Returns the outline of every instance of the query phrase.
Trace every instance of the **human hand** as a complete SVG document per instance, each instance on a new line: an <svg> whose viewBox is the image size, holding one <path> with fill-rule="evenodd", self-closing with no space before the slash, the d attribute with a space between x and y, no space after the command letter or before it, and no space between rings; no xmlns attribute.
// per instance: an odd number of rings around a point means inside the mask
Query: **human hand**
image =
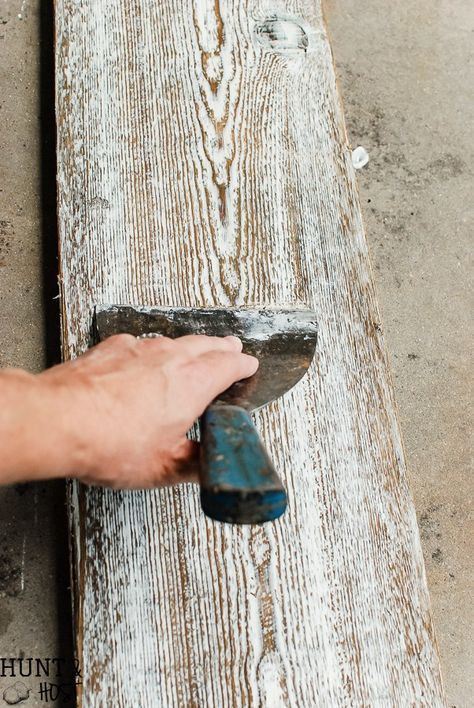
<svg viewBox="0 0 474 708"><path fill-rule="evenodd" d="M241 353L242 343L235 337L186 336L174 340L163 337L138 339L130 335L123 334L108 338L77 359L52 368L35 377L42 384L43 400L51 405L61 426L62 433L54 468L61 468L61 475L75 477L87 483L118 488L146 488L196 480L199 444L186 438L186 433L212 400L234 382L254 374L259 364L254 357Z"/></svg>

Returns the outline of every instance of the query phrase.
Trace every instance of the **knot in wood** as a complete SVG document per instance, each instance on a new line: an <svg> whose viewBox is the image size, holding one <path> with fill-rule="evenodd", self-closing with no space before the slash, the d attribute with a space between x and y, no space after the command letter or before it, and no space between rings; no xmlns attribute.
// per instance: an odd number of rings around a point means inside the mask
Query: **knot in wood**
<svg viewBox="0 0 474 708"><path fill-rule="evenodd" d="M306 52L308 45L308 37L306 32L303 28L297 21L293 19L271 16L255 26L255 32L257 40L261 46L279 53L290 53L296 51L301 51Z"/></svg>

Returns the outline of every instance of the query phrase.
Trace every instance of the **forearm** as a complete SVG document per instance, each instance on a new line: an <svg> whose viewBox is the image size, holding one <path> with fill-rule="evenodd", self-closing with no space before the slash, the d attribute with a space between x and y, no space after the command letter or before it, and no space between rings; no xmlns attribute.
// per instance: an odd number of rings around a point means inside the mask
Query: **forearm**
<svg viewBox="0 0 474 708"><path fill-rule="evenodd" d="M17 369L0 370L0 485L23 481L45 479L69 475L74 462L72 458L74 448L70 440L63 408L63 397L52 391L50 386L40 376L36 376Z"/></svg>

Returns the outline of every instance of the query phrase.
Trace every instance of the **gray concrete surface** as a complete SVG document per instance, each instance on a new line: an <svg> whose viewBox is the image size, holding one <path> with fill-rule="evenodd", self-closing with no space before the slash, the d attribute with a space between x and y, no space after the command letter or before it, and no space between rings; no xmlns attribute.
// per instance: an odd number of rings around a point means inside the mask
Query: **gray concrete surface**
<svg viewBox="0 0 474 708"><path fill-rule="evenodd" d="M469 708L474 705L473 637L473 560L474 534L472 514L473 481L471 464L472 394L471 358L473 298L469 275L472 271L472 237L474 230L474 146L472 137L474 121L474 4L469 0L416 0L382 4L376 0L327 0L326 13L351 143L364 146L370 154L370 164L359 173L360 193L388 349L390 355L413 495L418 515L448 702L450 706Z"/></svg>
<svg viewBox="0 0 474 708"><path fill-rule="evenodd" d="M326 11L352 144L366 146L371 163L359 173L361 197L408 458L411 484L418 514L449 706L467 708L473 705L472 640L473 611L472 582L473 554L472 493L470 430L472 426L470 358L472 292L469 287L470 246L473 229L474 102L472 98L474 6L470 0L450 0L389 3L326 0ZM0 365L16 365L39 371L47 361L43 315L52 293L51 282L44 291L43 255L51 261L51 218L40 217L53 206L44 201L41 209L42 174L40 170L39 15L40 0L2 0L0 11ZM57 484L5 488L0 494L0 656L65 657L70 643L66 606L68 578L64 553L63 488ZM38 693L40 680L35 679L28 705L44 705ZM0 694L8 682L0 677Z"/></svg>
<svg viewBox="0 0 474 708"><path fill-rule="evenodd" d="M54 192L47 197L45 187L51 189L51 166L42 163L42 154L52 143L47 104L41 97L49 94L40 89L40 56L51 71L50 48L41 40L39 6L44 6L43 20L51 19L50 2L17 2L1 0L0 13L0 366L20 366L35 372L44 369L54 350L47 337L50 327L45 327L45 314L51 310L51 299L56 289L54 276L46 275L47 268L43 266L43 255L54 264ZM3 691L20 679L31 691L27 706L45 706L47 698L54 698L59 689L49 686L73 681L72 672L70 602L68 594L67 534L63 482L44 484L25 484L0 489L0 658L60 658L68 661L60 666L62 677L56 678L55 665L51 664L48 678L40 668L40 676L18 677L18 663L14 669L16 677L8 677L9 671L3 673L0 660L0 705L7 705L3 699ZM29 664L24 662L23 673L29 673ZM62 705L61 701L48 701L48 705Z"/></svg>

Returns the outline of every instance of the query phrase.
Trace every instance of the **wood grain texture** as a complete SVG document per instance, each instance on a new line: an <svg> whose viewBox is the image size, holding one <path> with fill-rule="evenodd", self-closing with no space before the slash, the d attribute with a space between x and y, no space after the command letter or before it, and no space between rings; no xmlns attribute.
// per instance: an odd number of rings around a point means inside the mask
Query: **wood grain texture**
<svg viewBox="0 0 474 708"><path fill-rule="evenodd" d="M255 417L289 490L290 510L279 522L261 527L235 528L211 522L200 513L197 490L189 485L169 491L121 492L73 487L70 499L76 585L77 648L83 668L82 706L397 706L444 706L416 518L406 481L404 459L347 139L319 0L289 0L272 5L256 0L159 0L56 0L56 61L60 256L64 355L72 358L88 347L91 310L95 302L192 306L227 305L307 305L319 312L320 334L317 357L309 376L292 391Z"/></svg>

